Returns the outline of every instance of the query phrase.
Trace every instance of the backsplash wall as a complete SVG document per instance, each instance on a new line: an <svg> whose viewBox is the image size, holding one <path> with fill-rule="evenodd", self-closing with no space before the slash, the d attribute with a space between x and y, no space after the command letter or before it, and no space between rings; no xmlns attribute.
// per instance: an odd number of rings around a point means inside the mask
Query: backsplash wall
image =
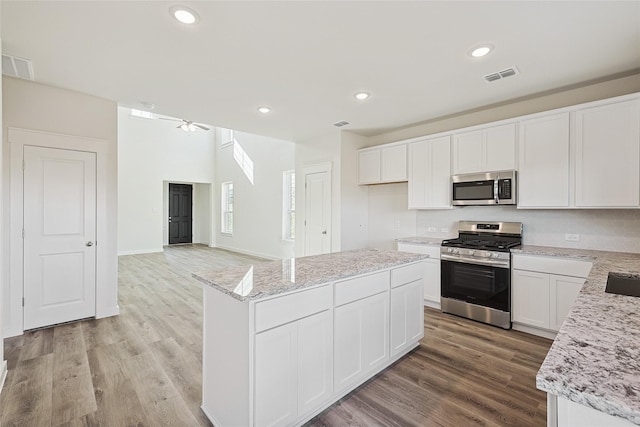
<svg viewBox="0 0 640 427"><path fill-rule="evenodd" d="M549 246L640 253L640 210L631 209L597 210L520 210L512 206L488 206L476 207L471 206L454 208L449 210L426 210L416 211L416 231L419 236L447 237L451 235L457 235L457 222L461 220L482 221L511 221L523 223L523 243L529 245ZM565 234L579 234L580 242L566 241ZM430 227L436 228L437 232L428 232ZM448 228L450 233L442 232L442 228Z"/></svg>

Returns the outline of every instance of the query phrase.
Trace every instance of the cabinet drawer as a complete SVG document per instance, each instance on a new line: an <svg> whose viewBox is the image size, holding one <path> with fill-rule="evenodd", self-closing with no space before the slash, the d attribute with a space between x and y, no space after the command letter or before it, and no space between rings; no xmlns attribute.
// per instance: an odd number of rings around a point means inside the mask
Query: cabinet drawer
<svg viewBox="0 0 640 427"><path fill-rule="evenodd" d="M592 262L565 258L545 256L534 256L514 254L513 259L513 268L522 270L535 271L560 275L579 277L583 278L587 278L592 266Z"/></svg>
<svg viewBox="0 0 640 427"><path fill-rule="evenodd" d="M261 302L256 303L255 308L255 325L256 333L283 324L329 309L332 305L332 287L328 285L317 288L307 290Z"/></svg>
<svg viewBox="0 0 640 427"><path fill-rule="evenodd" d="M338 306L370 296L387 290L389 286L389 271L384 271L340 282L335 284L335 305Z"/></svg>
<svg viewBox="0 0 640 427"><path fill-rule="evenodd" d="M397 247L398 251L414 253L423 254L427 254L432 259L440 259L440 246L427 245L406 243L398 242Z"/></svg>
<svg viewBox="0 0 640 427"><path fill-rule="evenodd" d="M391 287L393 288L418 280L422 280L424 276L425 267L423 261L418 263L412 264L392 269L391 272Z"/></svg>

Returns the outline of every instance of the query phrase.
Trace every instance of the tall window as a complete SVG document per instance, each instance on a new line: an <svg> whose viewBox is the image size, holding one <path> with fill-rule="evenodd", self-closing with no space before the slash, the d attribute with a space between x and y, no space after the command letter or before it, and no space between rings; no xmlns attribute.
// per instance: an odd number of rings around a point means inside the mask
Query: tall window
<svg viewBox="0 0 640 427"><path fill-rule="evenodd" d="M283 172L283 238L286 240L295 240L295 171L292 170Z"/></svg>
<svg viewBox="0 0 640 427"><path fill-rule="evenodd" d="M233 234L233 204L234 200L233 183L231 182L223 182L222 185L221 215L222 221L221 228L221 232L227 234Z"/></svg>

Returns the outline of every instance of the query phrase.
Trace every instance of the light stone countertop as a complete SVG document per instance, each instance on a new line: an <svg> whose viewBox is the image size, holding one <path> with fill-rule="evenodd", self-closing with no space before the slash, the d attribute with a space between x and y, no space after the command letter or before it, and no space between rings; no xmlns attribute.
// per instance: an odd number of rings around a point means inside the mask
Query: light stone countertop
<svg viewBox="0 0 640 427"><path fill-rule="evenodd" d="M257 263L250 266L232 267L193 274L194 278L240 301L260 299L266 297L334 281L427 259L428 255L378 249L361 249L349 251L312 256Z"/></svg>
<svg viewBox="0 0 640 427"><path fill-rule="evenodd" d="M516 249L512 249L512 253L567 257L591 261L593 265L591 272L566 319L537 375L536 382L538 389L560 396L611 415L623 418L640 425L640 297L635 297L610 294L604 292L609 271L640 276L640 254L529 246L525 245Z"/></svg>
<svg viewBox="0 0 640 427"><path fill-rule="evenodd" d="M417 244L421 245L436 246L441 246L442 241L448 239L453 238L458 236L450 237L438 237L417 236L413 237L409 237L401 238L396 239L396 242L401 243Z"/></svg>

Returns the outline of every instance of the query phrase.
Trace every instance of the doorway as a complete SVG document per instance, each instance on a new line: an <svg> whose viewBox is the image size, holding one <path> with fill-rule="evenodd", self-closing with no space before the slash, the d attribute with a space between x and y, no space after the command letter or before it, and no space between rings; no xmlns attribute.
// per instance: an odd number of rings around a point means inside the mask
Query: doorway
<svg viewBox="0 0 640 427"><path fill-rule="evenodd" d="M322 254L331 252L331 164L327 163L309 167L304 169L305 187L305 216L304 220L305 234L305 256Z"/></svg>
<svg viewBox="0 0 640 427"><path fill-rule="evenodd" d="M168 244L184 244L193 242L193 188L191 184L181 184L169 183L169 216L168 220L169 240Z"/></svg>

